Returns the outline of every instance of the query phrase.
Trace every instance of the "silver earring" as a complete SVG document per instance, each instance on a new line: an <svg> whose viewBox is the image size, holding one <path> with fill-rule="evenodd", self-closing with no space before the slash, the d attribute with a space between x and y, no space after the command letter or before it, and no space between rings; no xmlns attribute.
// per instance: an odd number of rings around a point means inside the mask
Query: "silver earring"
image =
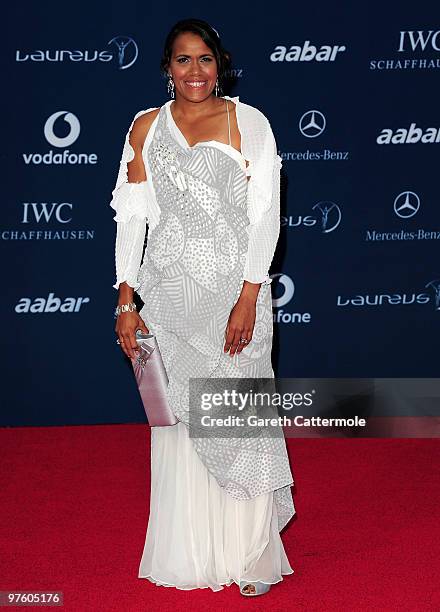
<svg viewBox="0 0 440 612"><path fill-rule="evenodd" d="M219 89L219 85L218 76L216 80L215 90L215 94L218 98Z"/></svg>
<svg viewBox="0 0 440 612"><path fill-rule="evenodd" d="M174 97L174 86L175 88L174 82L172 78L171 74L169 74L168 84L167 88L171 98L173 99Z"/></svg>

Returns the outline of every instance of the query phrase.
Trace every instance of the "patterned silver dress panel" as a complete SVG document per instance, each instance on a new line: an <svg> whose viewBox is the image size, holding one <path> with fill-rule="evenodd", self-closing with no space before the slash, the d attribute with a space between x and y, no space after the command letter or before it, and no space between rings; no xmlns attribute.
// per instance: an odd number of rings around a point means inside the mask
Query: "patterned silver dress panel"
<svg viewBox="0 0 440 612"><path fill-rule="evenodd" d="M191 429L189 379L240 378L274 378L271 357L273 331L271 285L261 285L257 299L255 326L251 343L233 357L223 351L226 327L230 313L241 292L248 244L247 177L237 160L215 145L183 147L169 129L165 106L162 106L147 156L157 201L161 211L159 223L149 233L143 262L138 275L138 292L144 303L140 314L148 328L156 334L169 379L168 398L176 417ZM281 530L295 513L290 486L294 484L281 426L279 436L255 435L248 437L198 437L191 431L191 440L201 460L228 494L244 500L273 490Z"/></svg>

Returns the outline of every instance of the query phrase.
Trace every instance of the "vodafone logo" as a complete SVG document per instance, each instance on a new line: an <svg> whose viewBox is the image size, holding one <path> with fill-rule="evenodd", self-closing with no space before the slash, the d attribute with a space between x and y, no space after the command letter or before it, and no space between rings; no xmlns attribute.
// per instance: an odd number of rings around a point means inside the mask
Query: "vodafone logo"
<svg viewBox="0 0 440 612"><path fill-rule="evenodd" d="M70 151L68 147L72 145L78 140L81 130L80 122L77 116L72 112L63 110L51 114L45 121L43 129L44 136L49 145L54 148L49 151L22 153L23 160L26 165L96 165L98 158L97 153L77 152Z"/></svg>
<svg viewBox="0 0 440 612"><path fill-rule="evenodd" d="M73 113L66 111L60 111L51 115L47 120L44 126L44 135L49 144L55 147L62 148L70 146L78 139L80 132L80 123L77 117ZM66 136L62 137L57 136L54 130L55 124L62 116L64 121L69 125L69 132Z"/></svg>
<svg viewBox="0 0 440 612"><path fill-rule="evenodd" d="M295 286L293 281L287 274L281 273L277 273L270 276L273 279L278 279L279 286L282 286L282 293L280 297L272 299L273 307L279 308L285 305L291 301L294 295L295 290Z"/></svg>
<svg viewBox="0 0 440 612"><path fill-rule="evenodd" d="M272 298L272 304L275 309L273 313L273 322L279 324L297 324L310 323L311 319L311 312L285 312L282 307L287 305L293 300L295 293L295 285L293 279L288 275L284 273L271 274L272 279L276 279L275 288L276 293L278 293L278 297Z"/></svg>

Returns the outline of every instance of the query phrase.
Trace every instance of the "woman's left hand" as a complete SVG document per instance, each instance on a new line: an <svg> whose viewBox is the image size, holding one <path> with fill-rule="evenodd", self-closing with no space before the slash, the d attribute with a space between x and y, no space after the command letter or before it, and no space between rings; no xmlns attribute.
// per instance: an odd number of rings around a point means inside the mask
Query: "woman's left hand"
<svg viewBox="0 0 440 612"><path fill-rule="evenodd" d="M242 351L245 346L251 341L256 317L256 300L245 296L241 295L231 311L225 333L225 339L224 352L230 352L231 356ZM240 343L240 338L244 338L249 341L246 343Z"/></svg>

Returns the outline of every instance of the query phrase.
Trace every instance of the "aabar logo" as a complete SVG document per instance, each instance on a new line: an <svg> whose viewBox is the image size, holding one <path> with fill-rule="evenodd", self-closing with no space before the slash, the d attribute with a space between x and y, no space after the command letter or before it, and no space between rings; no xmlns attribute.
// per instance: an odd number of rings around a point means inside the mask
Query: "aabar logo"
<svg viewBox="0 0 440 612"><path fill-rule="evenodd" d="M79 311L83 304L90 302L90 297L67 297L63 299L54 296L54 293L49 293L48 298L40 297L34 298L24 297L19 300L15 307L15 312L20 314L25 313L29 313L34 314L59 312L64 313L75 313Z"/></svg>
<svg viewBox="0 0 440 612"><path fill-rule="evenodd" d="M311 45L309 40L307 40L301 45L295 45L288 47L280 45L276 46L269 59L273 62L309 62L313 61L320 62L334 62L339 54L346 51L346 45L323 45L318 48L317 46Z"/></svg>
<svg viewBox="0 0 440 612"><path fill-rule="evenodd" d="M436 127L431 127L424 129L417 127L415 123L411 123L410 128L399 128L395 130L388 128L382 130L376 140L377 144L382 145L393 144L440 143L440 128Z"/></svg>

